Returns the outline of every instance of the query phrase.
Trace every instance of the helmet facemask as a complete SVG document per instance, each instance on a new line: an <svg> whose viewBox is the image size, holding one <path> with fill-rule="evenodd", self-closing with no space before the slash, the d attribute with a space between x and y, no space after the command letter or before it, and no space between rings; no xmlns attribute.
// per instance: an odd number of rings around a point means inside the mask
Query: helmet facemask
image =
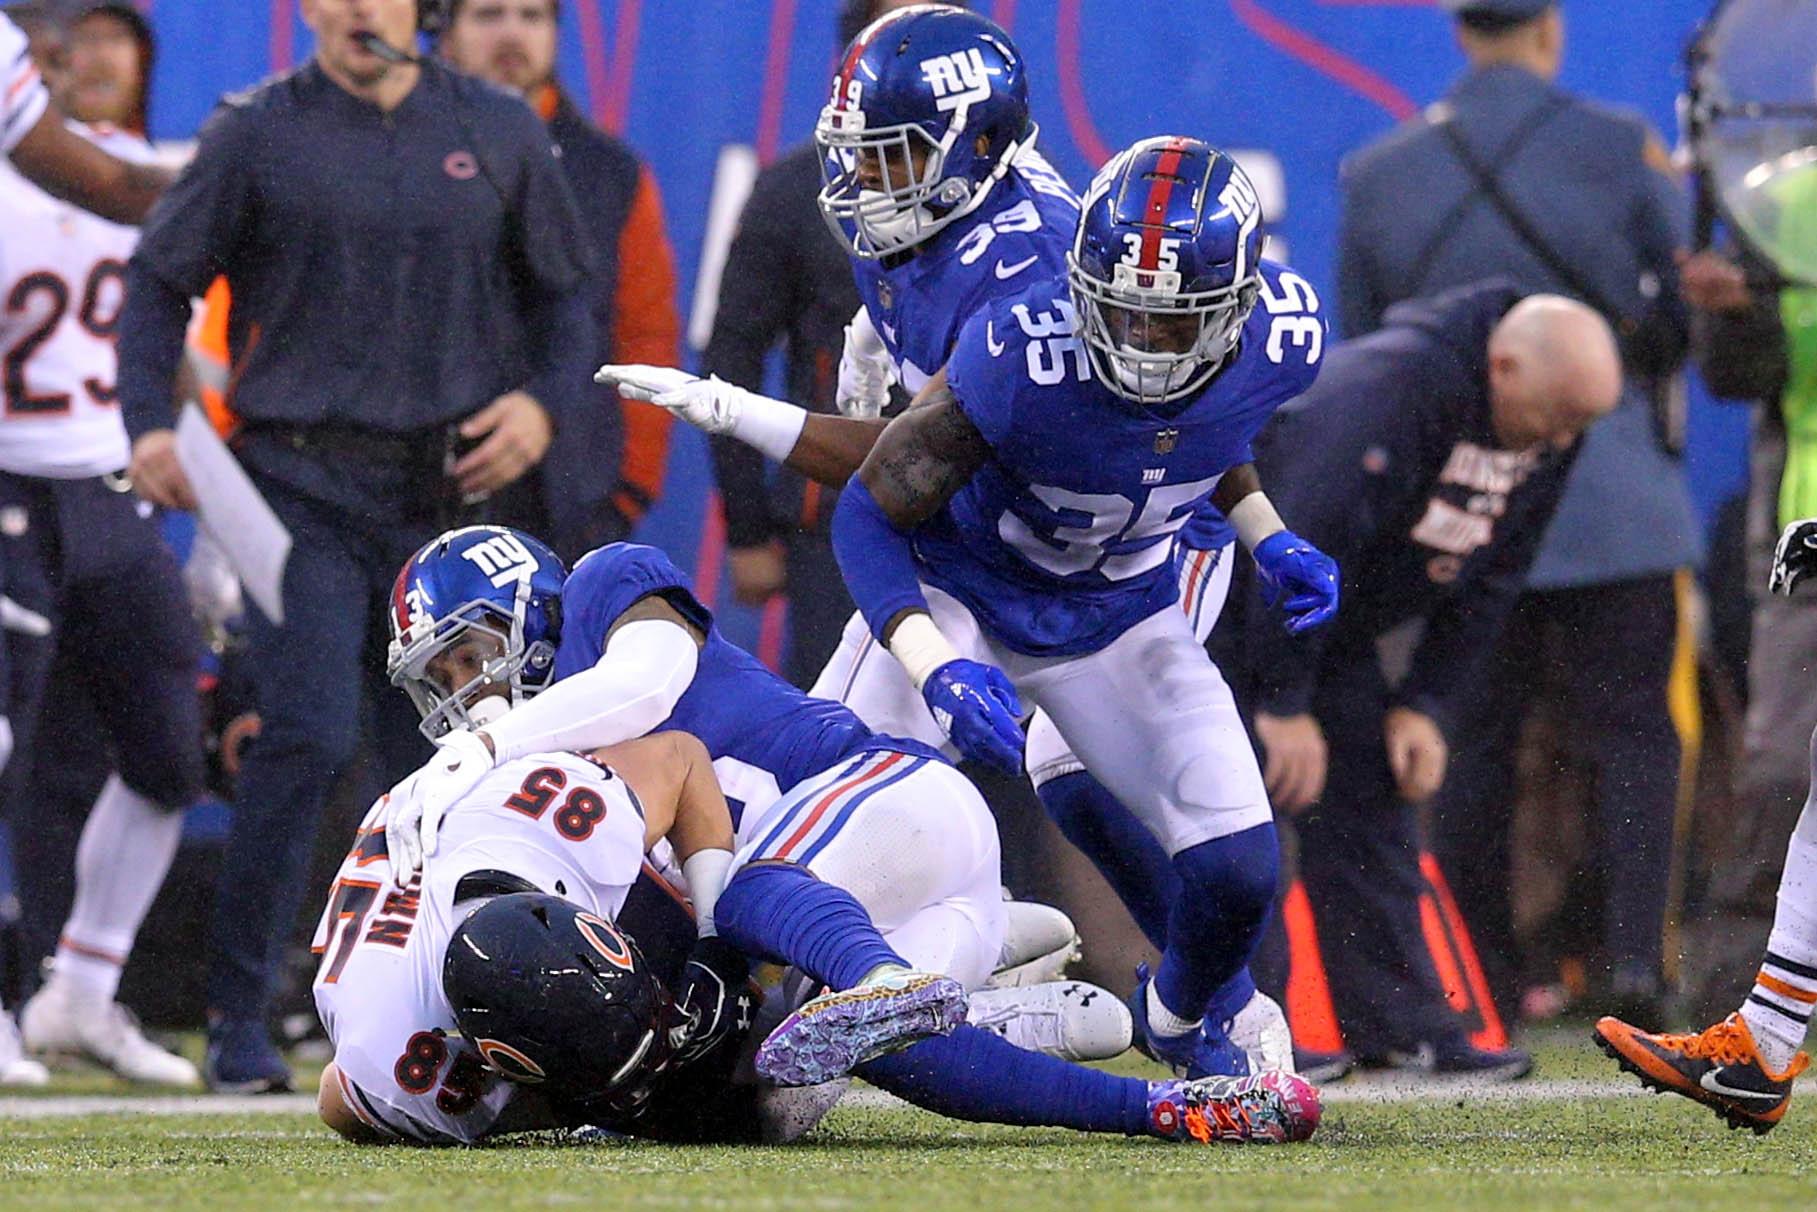
<svg viewBox="0 0 1817 1212"><path fill-rule="evenodd" d="M926 241L981 201L984 193L962 177L943 178L951 149L964 130L964 114L955 115L943 138L937 141L917 122L867 129L863 110L829 105L823 110L816 130L824 184L817 201L836 237L856 257L873 260L906 250Z"/></svg>
<svg viewBox="0 0 1817 1212"><path fill-rule="evenodd" d="M1094 373L1105 387L1144 407L1170 403L1201 390L1232 354L1260 292L1255 273L1229 286L1202 291L1184 291L1179 273L1166 270L1144 270L1120 263L1113 266L1108 280L1084 267L1075 251L1068 256L1069 286L1078 315L1080 334L1087 346Z"/></svg>
<svg viewBox="0 0 1817 1212"><path fill-rule="evenodd" d="M388 673L392 684L405 690L423 718L419 730L432 742L453 731L478 729L498 718L503 712L533 696L550 682L555 648L548 640L526 645L523 622L531 589L528 578L519 581L511 617L507 619L494 604L483 600L470 601L437 619L422 614L388 646ZM482 662L479 671L459 686L449 686L430 667L469 642L489 642L494 652ZM505 687L505 694L496 693L495 687Z"/></svg>

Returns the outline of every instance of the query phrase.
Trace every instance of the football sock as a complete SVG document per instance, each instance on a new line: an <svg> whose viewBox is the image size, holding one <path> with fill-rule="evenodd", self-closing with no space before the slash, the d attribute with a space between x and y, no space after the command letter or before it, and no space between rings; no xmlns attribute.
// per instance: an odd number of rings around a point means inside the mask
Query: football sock
<svg viewBox="0 0 1817 1212"><path fill-rule="evenodd" d="M1148 1083L1140 1079L1119 1077L1015 1046L990 1031L964 1024L947 1036L931 1038L860 1066L856 1073L867 1081L918 1106L952 1118L1014 1125L1067 1127L1083 1131L1139 1135L1146 1134Z"/></svg>
<svg viewBox="0 0 1817 1212"><path fill-rule="evenodd" d="M1808 804L1798 830L1792 835L1777 897L1776 913L1765 956L1755 986L1739 1011L1754 1037L1761 1058L1774 1073L1786 1069L1802 1044L1813 1012L1817 1007L1817 836L1817 819Z"/></svg>
<svg viewBox="0 0 1817 1212"><path fill-rule="evenodd" d="M1149 997L1151 1026L1157 999L1168 1012L1190 1023L1204 1012L1211 998L1245 968L1261 936L1273 904L1279 868L1279 846L1272 822L1194 845L1176 854L1173 860L1182 887L1169 916L1168 939Z"/></svg>
<svg viewBox="0 0 1817 1212"><path fill-rule="evenodd" d="M1179 878L1162 845L1134 814L1089 774L1079 771L1048 779L1037 788L1037 796L1064 836L1093 862L1157 952L1166 948L1168 909L1178 898Z"/></svg>
<svg viewBox="0 0 1817 1212"><path fill-rule="evenodd" d="M768 862L746 865L731 878L715 907L714 920L719 934L746 952L778 963L791 964L834 990L850 989L882 965L911 966L887 944L862 906L847 890L822 882L806 869L794 864Z"/></svg>
<svg viewBox="0 0 1817 1212"><path fill-rule="evenodd" d="M110 1003L117 991L123 967L138 931L172 863L180 841L184 814L163 808L129 788L117 774L110 776L97 798L81 834L76 857L75 901L56 950L53 972Z"/></svg>

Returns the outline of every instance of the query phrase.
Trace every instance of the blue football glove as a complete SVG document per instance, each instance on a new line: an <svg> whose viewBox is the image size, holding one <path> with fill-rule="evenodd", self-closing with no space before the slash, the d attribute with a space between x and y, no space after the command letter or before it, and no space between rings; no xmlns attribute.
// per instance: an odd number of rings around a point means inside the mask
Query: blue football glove
<svg viewBox="0 0 1817 1212"><path fill-rule="evenodd" d="M1288 631L1296 634L1325 623L1336 614L1339 604L1339 570L1335 561L1310 543L1290 531L1283 530L1269 536L1256 545L1252 553L1265 601L1271 607L1280 605L1288 616L1285 625Z"/></svg>
<svg viewBox="0 0 1817 1212"><path fill-rule="evenodd" d="M995 666L958 658L938 666L922 685L923 696L938 723L965 756L985 763L1012 777L1022 773L1024 737L1019 721L1023 712L1016 691L1006 675Z"/></svg>

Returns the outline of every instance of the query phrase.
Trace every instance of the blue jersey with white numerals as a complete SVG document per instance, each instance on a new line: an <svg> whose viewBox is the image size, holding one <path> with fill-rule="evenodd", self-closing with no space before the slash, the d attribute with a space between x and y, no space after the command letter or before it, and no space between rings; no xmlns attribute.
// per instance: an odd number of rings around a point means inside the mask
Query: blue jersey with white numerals
<svg viewBox="0 0 1817 1212"><path fill-rule="evenodd" d="M1093 652L1176 598L1175 537L1228 470L1251 460L1251 442L1275 409L1312 383L1327 335L1316 295L1300 276L1266 259L1261 265L1262 292L1230 361L1201 393L1165 412L1143 408L1106 389L1092 376L1064 279L1046 281L984 309L966 323L948 364L948 382L962 410L991 445L993 458L913 536L923 579L960 599L994 637L1015 651L1042 657Z"/></svg>
<svg viewBox="0 0 1817 1212"><path fill-rule="evenodd" d="M660 596L707 635L694 678L661 728L685 730L700 739L714 760L715 772L732 808L735 825L745 811L762 812L783 791L862 752L883 749L939 758L938 753L916 742L876 735L847 707L802 693L719 633L710 611L695 598L684 574L658 549L634 543L615 543L583 555L568 578L562 592L562 628L553 670L557 681L598 664L611 626L642 597Z"/></svg>
<svg viewBox="0 0 1817 1212"><path fill-rule="evenodd" d="M994 187L979 210L941 231L910 255L879 260L852 258L859 294L909 393L915 393L946 362L962 325L980 306L1018 291L1027 283L1065 274L1065 258L1078 221L1079 200L1068 184L1031 149L1018 159L1015 168Z"/></svg>

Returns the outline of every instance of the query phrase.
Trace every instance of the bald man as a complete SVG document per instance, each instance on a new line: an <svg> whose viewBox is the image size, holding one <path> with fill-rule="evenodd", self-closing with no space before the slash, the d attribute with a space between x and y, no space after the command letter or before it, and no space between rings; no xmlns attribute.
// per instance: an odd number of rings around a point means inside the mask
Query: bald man
<svg viewBox="0 0 1817 1212"><path fill-rule="evenodd" d="M1317 921L1331 991L1347 1044L1360 1060L1495 1077L1524 1076L1532 1062L1516 1048L1475 1049L1464 1020L1448 1006L1424 941L1418 907L1421 879L1415 809L1443 783L1457 701L1502 629L1557 502L1583 430L1617 405L1621 367L1611 329L1592 308L1556 295L1528 296L1499 279L1393 308L1379 331L1333 348L1316 385L1277 414L1257 446L1257 465L1282 511L1308 540L1335 557L1343 571L1342 610L1332 625L1295 636L1269 624L1265 610L1249 608L1239 677L1264 751L1265 776L1275 808L1298 817L1302 875ZM1384 669L1377 641L1412 630L1420 632L1404 672Z"/></svg>

